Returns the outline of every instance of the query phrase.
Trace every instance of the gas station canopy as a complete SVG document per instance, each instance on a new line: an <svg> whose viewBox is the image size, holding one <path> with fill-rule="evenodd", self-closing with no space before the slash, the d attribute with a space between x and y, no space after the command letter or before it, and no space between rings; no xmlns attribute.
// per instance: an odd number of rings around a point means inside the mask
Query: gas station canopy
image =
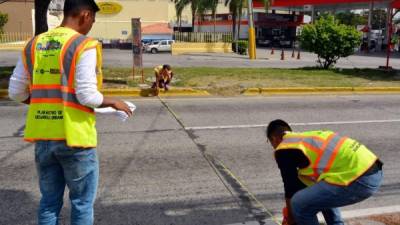
<svg viewBox="0 0 400 225"><path fill-rule="evenodd" d="M400 0L377 0L373 1L369 0L272 0L271 3L272 8L284 8L299 9L311 5L318 9L322 9L326 8L331 9L359 9L368 8L370 3L373 2L376 8L386 8L390 7L395 8L400 8ZM263 8L262 2L255 0L253 3L255 8Z"/></svg>

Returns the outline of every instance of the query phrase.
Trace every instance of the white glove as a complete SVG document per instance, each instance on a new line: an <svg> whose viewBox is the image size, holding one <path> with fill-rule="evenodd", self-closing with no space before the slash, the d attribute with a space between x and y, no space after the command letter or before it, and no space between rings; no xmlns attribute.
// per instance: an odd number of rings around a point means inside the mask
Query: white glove
<svg viewBox="0 0 400 225"><path fill-rule="evenodd" d="M119 111L111 107L106 107L108 108L96 108L95 111L97 113L105 115L112 115L116 116L123 122L124 122L129 118L128 114L127 114L123 111ZM136 106L132 103L127 101L124 101L129 107L132 112L133 112L136 110Z"/></svg>

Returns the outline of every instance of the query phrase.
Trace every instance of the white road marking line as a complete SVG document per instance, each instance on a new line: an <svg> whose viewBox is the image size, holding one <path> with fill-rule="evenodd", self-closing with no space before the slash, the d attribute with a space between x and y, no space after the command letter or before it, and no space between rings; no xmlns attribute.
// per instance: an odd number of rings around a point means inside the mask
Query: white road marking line
<svg viewBox="0 0 400 225"><path fill-rule="evenodd" d="M318 122L296 123L290 123L290 125L295 126L306 126L327 125L340 125L357 124L361 124L382 123L396 123L400 122L400 119L392 119L390 120L375 120L353 121L342 121L322 122ZM210 126L202 126L186 127L186 130L209 130L228 129L232 129L251 128L255 128L266 127L269 125L267 124L256 124L252 125L232 125Z"/></svg>
<svg viewBox="0 0 400 225"><path fill-rule="evenodd" d="M237 223L229 224L225 224L228 225L260 225L260 223L256 221L247 221L245 222ZM271 222L272 223L268 223L265 225L276 225L275 223Z"/></svg>

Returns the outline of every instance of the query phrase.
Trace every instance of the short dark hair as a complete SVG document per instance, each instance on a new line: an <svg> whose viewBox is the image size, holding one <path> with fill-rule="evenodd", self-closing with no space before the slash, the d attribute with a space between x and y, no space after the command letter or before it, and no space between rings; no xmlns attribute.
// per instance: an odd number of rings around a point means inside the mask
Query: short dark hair
<svg viewBox="0 0 400 225"><path fill-rule="evenodd" d="M78 15L80 11L85 10L90 10L95 13L99 11L100 10L96 3L95 4L94 0L66 0L64 4L64 16L74 16Z"/></svg>
<svg viewBox="0 0 400 225"><path fill-rule="evenodd" d="M171 71L171 69L172 69L170 65L166 64L164 66L163 64L163 69L167 69L167 70Z"/></svg>
<svg viewBox="0 0 400 225"><path fill-rule="evenodd" d="M269 139L273 136L279 135L283 135L285 131L292 131L292 130L288 123L280 119L276 119L278 120L271 121L268 126L266 130L266 134Z"/></svg>

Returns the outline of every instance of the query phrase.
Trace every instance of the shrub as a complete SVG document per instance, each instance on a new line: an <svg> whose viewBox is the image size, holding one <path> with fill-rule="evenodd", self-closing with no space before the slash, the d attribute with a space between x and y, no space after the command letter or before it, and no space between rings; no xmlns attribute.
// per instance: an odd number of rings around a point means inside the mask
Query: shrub
<svg viewBox="0 0 400 225"><path fill-rule="evenodd" d="M305 25L300 35L300 43L302 48L308 51L316 53L318 57L318 62L320 66L326 69L337 63L340 57L346 57L354 54L354 49L360 46L361 42L361 33L351 26L340 24L330 14L321 18L313 24Z"/></svg>
<svg viewBox="0 0 400 225"><path fill-rule="evenodd" d="M3 33L3 29L4 25L8 22L8 14L4 14L0 12L0 34Z"/></svg>
<svg viewBox="0 0 400 225"><path fill-rule="evenodd" d="M246 55L247 53L248 45L248 41L244 40L240 40L236 42L233 42L232 45L232 49L235 53L236 51L236 43L238 46L238 51L237 53L242 55Z"/></svg>

